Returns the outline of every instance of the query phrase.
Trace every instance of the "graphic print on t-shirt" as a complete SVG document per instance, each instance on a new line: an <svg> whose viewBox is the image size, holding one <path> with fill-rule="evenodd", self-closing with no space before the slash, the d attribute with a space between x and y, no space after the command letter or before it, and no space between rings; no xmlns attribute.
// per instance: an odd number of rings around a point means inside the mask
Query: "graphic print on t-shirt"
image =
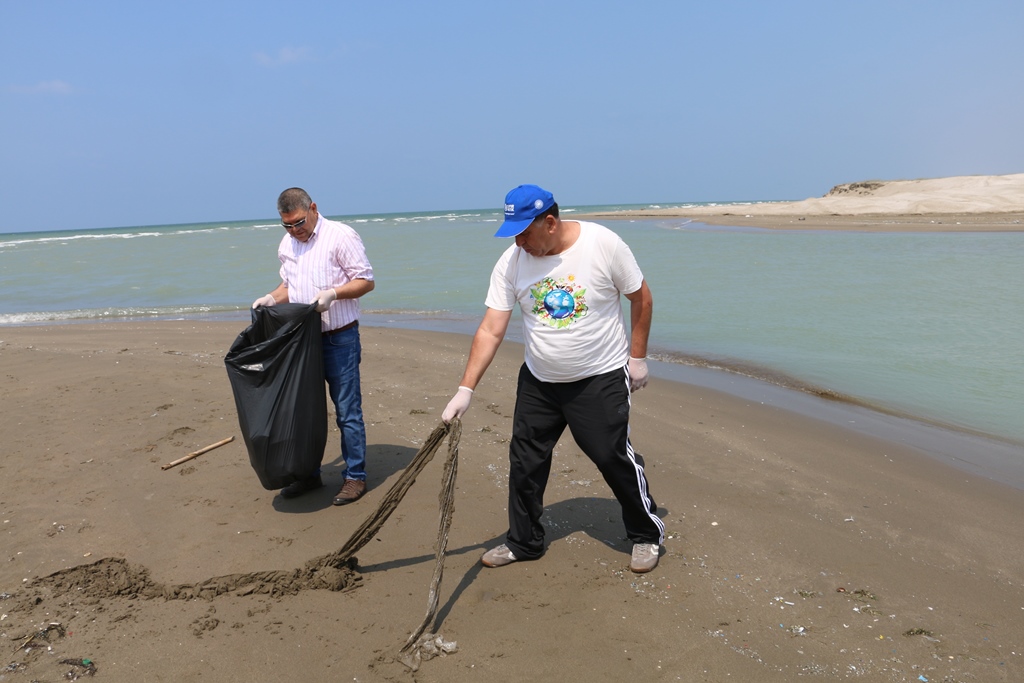
<svg viewBox="0 0 1024 683"><path fill-rule="evenodd" d="M587 315L588 309L585 299L586 289L575 282L575 276L571 274L562 279L545 278L530 288L531 294L535 301L531 312L548 325L556 329L565 328Z"/></svg>

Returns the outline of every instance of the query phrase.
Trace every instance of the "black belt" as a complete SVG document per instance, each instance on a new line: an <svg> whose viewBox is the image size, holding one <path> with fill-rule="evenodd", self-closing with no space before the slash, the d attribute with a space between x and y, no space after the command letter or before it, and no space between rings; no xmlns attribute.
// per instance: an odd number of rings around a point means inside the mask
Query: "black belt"
<svg viewBox="0 0 1024 683"><path fill-rule="evenodd" d="M321 332L323 336L327 336L354 328L359 324L357 320L338 328L333 330Z"/></svg>

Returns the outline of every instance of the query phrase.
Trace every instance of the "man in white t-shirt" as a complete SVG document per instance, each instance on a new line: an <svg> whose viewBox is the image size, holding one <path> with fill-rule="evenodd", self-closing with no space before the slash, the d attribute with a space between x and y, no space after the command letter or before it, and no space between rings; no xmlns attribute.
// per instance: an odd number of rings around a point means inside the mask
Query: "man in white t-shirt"
<svg viewBox="0 0 1024 683"><path fill-rule="evenodd" d="M640 574L656 568L665 531L648 488L642 457L633 450L628 437L630 394L647 384L646 351L653 309L652 295L628 246L613 232L596 223L562 220L552 194L535 185L522 185L509 192L505 201L505 221L494 236L516 238L492 270L484 317L475 335L460 387L441 415L446 423L466 414L474 391L503 340L514 307L518 302L524 322L525 362L520 371L510 447L509 526L505 543L486 552L480 560L487 567L499 567L521 560L539 559L544 553L543 496L550 471L553 448L567 426L583 452L595 463L620 504L628 538L634 543L629 569ZM622 295L630 302L630 329L627 335L621 304Z"/></svg>

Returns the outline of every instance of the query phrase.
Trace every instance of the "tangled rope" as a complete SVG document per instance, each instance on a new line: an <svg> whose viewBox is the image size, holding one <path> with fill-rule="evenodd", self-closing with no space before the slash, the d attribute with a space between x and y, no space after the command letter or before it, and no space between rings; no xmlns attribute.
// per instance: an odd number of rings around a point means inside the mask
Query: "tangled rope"
<svg viewBox="0 0 1024 683"><path fill-rule="evenodd" d="M318 558L319 566L338 569L347 566L352 556L371 540L398 506L420 473L432 459L446 436L448 437L448 455L443 469L441 489L439 495L439 512L437 538L435 546L435 565L428 591L428 601L426 614L399 652L399 660L413 671L417 670L421 661L443 653L453 653L456 648L454 643L446 641L438 634L425 634L426 628L435 617L439 600L438 591L443 575L445 556L454 509L454 496L458 465L458 448L461 435L461 422L457 419L448 424L442 424L435 428L409 464L385 495L378 506L337 552Z"/></svg>

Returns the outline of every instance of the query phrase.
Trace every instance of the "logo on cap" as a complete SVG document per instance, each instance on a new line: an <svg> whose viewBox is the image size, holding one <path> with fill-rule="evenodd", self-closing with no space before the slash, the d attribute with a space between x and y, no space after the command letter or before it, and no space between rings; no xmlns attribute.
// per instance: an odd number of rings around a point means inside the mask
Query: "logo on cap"
<svg viewBox="0 0 1024 683"><path fill-rule="evenodd" d="M496 233L496 237L513 237L527 228L533 219L551 207L554 203L553 194L535 185L521 185L507 193L505 198L504 207L505 220Z"/></svg>

